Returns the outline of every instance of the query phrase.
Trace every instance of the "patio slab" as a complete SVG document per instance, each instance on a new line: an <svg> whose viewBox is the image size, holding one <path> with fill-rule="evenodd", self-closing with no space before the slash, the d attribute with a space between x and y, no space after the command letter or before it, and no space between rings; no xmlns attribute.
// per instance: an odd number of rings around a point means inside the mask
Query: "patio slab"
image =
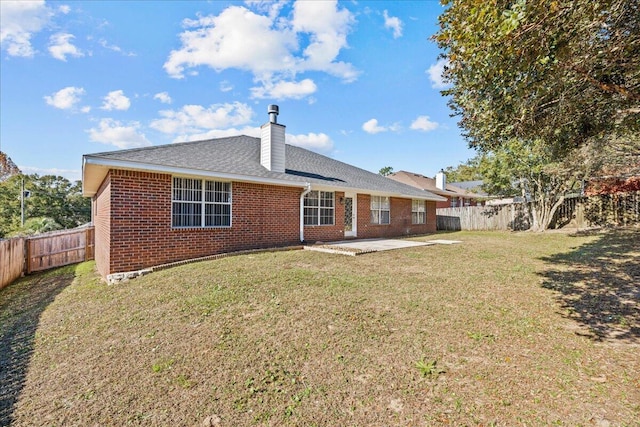
<svg viewBox="0 0 640 427"><path fill-rule="evenodd" d="M335 242L319 243L312 245L305 246L304 249L324 252L337 253L353 256L366 253L420 246L427 246L437 244L437 242L400 240L401 239L361 239L359 240L339 241Z"/></svg>

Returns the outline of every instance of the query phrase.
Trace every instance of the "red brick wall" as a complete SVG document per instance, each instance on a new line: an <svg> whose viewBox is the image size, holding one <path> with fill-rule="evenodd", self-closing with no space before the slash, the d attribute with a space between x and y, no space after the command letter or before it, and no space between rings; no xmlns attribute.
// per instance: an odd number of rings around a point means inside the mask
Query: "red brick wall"
<svg viewBox="0 0 640 427"><path fill-rule="evenodd" d="M111 201L111 184L110 175L108 175L96 194L93 198L92 215L93 213L93 223L95 227L95 259L98 270L103 277L112 272L109 270L110 262L110 223Z"/></svg>
<svg viewBox="0 0 640 427"><path fill-rule="evenodd" d="M304 238L307 243L338 241L344 239L344 221L345 211L344 204L340 204L340 198L344 198L344 192L335 192L334 199L334 225L306 226L304 228Z"/></svg>
<svg viewBox="0 0 640 427"><path fill-rule="evenodd" d="M442 208L448 208L452 207L450 197L447 197L447 201L441 202L436 202L436 207L437 209ZM461 202L460 198L458 198L457 205L456 207L461 207L462 202L462 207L467 206L465 203L467 203L465 199L464 198ZM471 199L468 206L477 206L477 201L472 199Z"/></svg>
<svg viewBox="0 0 640 427"><path fill-rule="evenodd" d="M426 224L412 224L411 214L412 208L412 199L390 198L390 212L391 224L371 224L371 218L370 207L371 199L370 195L364 194L358 194L357 208L358 212L357 238L395 237L404 235L432 233L436 231L435 202L426 202L427 217Z"/></svg>
<svg viewBox="0 0 640 427"><path fill-rule="evenodd" d="M137 270L156 265L232 251L299 244L299 197L303 189L232 182L233 203L232 210L232 228L171 228L171 193L172 175L116 170L110 172L111 188L111 221L109 273Z"/></svg>
<svg viewBox="0 0 640 427"><path fill-rule="evenodd" d="M300 206L301 188L232 182L232 226L227 228L171 228L171 199L172 175L166 174L111 170L94 199L95 207L94 222L96 229L96 261L98 269L103 276L117 272L133 271L161 264L239 250L274 247L299 244ZM435 202L427 202L427 224L411 225L411 199L391 198L391 215L392 225L370 225L370 196L359 193L357 201L358 217L357 232L359 238L372 237L387 237L411 234L421 234L435 231ZM335 224L331 226L306 226L304 230L305 242L341 240L344 236L344 206L338 202L345 193L335 192Z"/></svg>

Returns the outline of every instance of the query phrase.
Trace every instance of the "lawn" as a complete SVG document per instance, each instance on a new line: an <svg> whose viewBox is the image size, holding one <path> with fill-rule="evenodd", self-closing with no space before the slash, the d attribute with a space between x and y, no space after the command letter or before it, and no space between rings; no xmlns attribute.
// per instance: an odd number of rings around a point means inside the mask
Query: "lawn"
<svg viewBox="0 0 640 427"><path fill-rule="evenodd" d="M306 251L264 252L178 266L114 286L100 281L91 262L24 278L0 292L0 424L30 425L313 426L459 425L476 426L560 425L639 426L640 406L640 229L582 234L465 232L438 234L436 238L462 240L462 244L427 246L355 256Z"/></svg>

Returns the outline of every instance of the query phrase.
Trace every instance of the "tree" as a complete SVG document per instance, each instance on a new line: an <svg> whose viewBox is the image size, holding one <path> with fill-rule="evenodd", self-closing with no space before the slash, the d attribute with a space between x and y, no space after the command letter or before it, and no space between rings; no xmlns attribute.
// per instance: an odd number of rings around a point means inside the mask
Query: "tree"
<svg viewBox="0 0 640 427"><path fill-rule="evenodd" d="M393 167L389 166L385 166L387 167L384 167L379 170L379 174L383 176L387 176L393 173Z"/></svg>
<svg viewBox="0 0 640 427"><path fill-rule="evenodd" d="M20 205L21 175L14 175L4 180L0 181L0 238L7 236L11 232L19 229L21 225L20 222Z"/></svg>
<svg viewBox="0 0 640 427"><path fill-rule="evenodd" d="M483 156L479 154L455 167L449 166L444 169L447 178L447 182L458 182L482 180L483 178L479 168L482 157Z"/></svg>
<svg viewBox="0 0 640 427"><path fill-rule="evenodd" d="M14 175L17 175L21 173L20 169L16 166L14 162L4 152L0 151L0 182L5 180Z"/></svg>
<svg viewBox="0 0 640 427"><path fill-rule="evenodd" d="M591 139L614 134L623 135L640 131L640 2L625 0L545 0L537 1L515 0L443 0L447 10L440 16L440 30L434 37L448 62L443 76L453 85L442 93L451 97L450 104L471 146L487 150L510 144L515 139L534 145L544 143L552 149L556 158L564 156Z"/></svg>
<svg viewBox="0 0 640 427"><path fill-rule="evenodd" d="M39 217L35 218L30 218L26 220L24 225L17 230L12 232L7 235L9 237L24 236L28 236L48 232L62 229L62 226L55 221L54 219L45 217Z"/></svg>
<svg viewBox="0 0 640 427"><path fill-rule="evenodd" d="M63 177L50 175L41 176L34 175L15 175L0 183L0 238L21 229L21 210L20 195L22 178L25 182L25 189L30 192L30 197L25 200L25 219L34 218L47 218L64 228L73 228L90 221L90 199L82 197L82 189L80 180L72 183Z"/></svg>
<svg viewBox="0 0 640 427"><path fill-rule="evenodd" d="M541 140L526 143L519 140L512 140L507 144L483 156L479 164L479 169L484 177L484 182L482 188L490 194L506 196L521 196L524 200L532 202L527 204L531 221L531 231L543 231L549 227L556 211L564 201L567 193L579 191L583 181L591 172L589 164L587 160L587 148L575 149L570 157L557 160L554 156L554 150Z"/></svg>

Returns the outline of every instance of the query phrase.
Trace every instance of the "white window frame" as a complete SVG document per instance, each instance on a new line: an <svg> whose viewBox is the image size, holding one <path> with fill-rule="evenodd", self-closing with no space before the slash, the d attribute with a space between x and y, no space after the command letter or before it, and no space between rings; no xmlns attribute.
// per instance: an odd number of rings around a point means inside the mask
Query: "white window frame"
<svg viewBox="0 0 640 427"><path fill-rule="evenodd" d="M412 224L426 224L426 201L417 199L412 199Z"/></svg>
<svg viewBox="0 0 640 427"><path fill-rule="evenodd" d="M193 228L230 228L232 220L232 183L227 181L218 181L180 177L172 177L171 227L176 229ZM177 221L177 215L183 215L185 220L190 218L186 225ZM221 224L215 224L215 217L224 219ZM221 213L215 211L220 209ZM177 211L186 213L177 213Z"/></svg>
<svg viewBox="0 0 640 427"><path fill-rule="evenodd" d="M326 191L313 190L305 195L304 200L304 226L330 226L335 225L335 193Z"/></svg>
<svg viewBox="0 0 640 427"><path fill-rule="evenodd" d="M390 197L386 196L373 196L372 194L371 199L370 209L371 213L371 224L388 225L391 223L390 212ZM384 222L386 216L387 222Z"/></svg>

